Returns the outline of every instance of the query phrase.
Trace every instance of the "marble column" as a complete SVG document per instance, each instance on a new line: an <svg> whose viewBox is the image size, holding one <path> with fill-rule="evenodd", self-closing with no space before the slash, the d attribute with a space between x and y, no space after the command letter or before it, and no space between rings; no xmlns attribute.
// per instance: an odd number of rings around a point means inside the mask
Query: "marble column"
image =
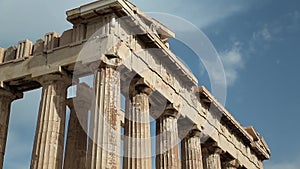
<svg viewBox="0 0 300 169"><path fill-rule="evenodd" d="M221 169L221 160L220 155L222 152L223 151L219 148L215 146L211 145L212 146L206 146L206 147L202 149L203 161L203 168L206 169Z"/></svg>
<svg viewBox="0 0 300 169"><path fill-rule="evenodd" d="M4 168L3 167L4 158L6 146L7 137L9 122L10 114L10 110L12 101L19 97L16 96L16 95L6 90L2 89L0 89L0 169Z"/></svg>
<svg viewBox="0 0 300 169"><path fill-rule="evenodd" d="M62 165L64 146L65 121L66 113L66 107L67 87L71 84L71 80L65 76L59 75L48 75L44 76L39 80L43 88L42 91L42 95L40 103L40 108L39 110L37 127L35 136L35 140L32 154L31 169L61 169Z"/></svg>
<svg viewBox="0 0 300 169"><path fill-rule="evenodd" d="M239 160L226 160L228 161L224 161L222 164L222 169L238 169L240 165L238 161Z"/></svg>
<svg viewBox="0 0 300 169"><path fill-rule="evenodd" d="M87 169L98 169L109 168L116 169L120 168L120 160L121 138L121 133L120 110L120 73L112 66L106 65L102 65L96 72L94 78L94 86L95 94L93 103L92 107L90 123L90 131L88 148L88 152Z"/></svg>
<svg viewBox="0 0 300 169"><path fill-rule="evenodd" d="M193 130L182 140L181 144L182 150L181 148L182 154L182 168L185 169L203 169L202 156L201 144L200 135L201 134L199 130Z"/></svg>
<svg viewBox="0 0 300 169"><path fill-rule="evenodd" d="M131 87L136 89L131 91L130 95L130 99L126 99L126 114L124 132L124 169L152 169L151 150L151 142L150 123L149 100L149 94L153 91L145 85L139 84L141 85L132 85Z"/></svg>
<svg viewBox="0 0 300 169"><path fill-rule="evenodd" d="M77 95L77 98L75 98L68 100L68 106L70 109L70 116L68 125L68 129L66 147L64 166L64 169L85 169L86 165L87 145L87 134L86 134L88 127L87 128L88 120L88 112L90 107L89 106L86 102L88 102L84 100L80 100L83 99L81 97ZM76 106L73 105L76 104Z"/></svg>
<svg viewBox="0 0 300 169"><path fill-rule="evenodd" d="M177 122L179 115L178 111L174 109L171 105L167 105L166 109L165 110L161 116L157 119L156 124L156 157L156 168L159 169L180 169L180 161L178 137L178 126Z"/></svg>

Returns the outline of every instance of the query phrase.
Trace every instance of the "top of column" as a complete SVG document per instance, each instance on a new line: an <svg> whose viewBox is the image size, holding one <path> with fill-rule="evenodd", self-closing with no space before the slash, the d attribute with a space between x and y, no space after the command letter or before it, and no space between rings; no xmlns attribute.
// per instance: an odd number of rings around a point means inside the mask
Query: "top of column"
<svg viewBox="0 0 300 169"><path fill-rule="evenodd" d="M148 95L150 95L154 90L148 82L144 79L139 77L134 77L136 78L133 78L130 85L129 90L130 97L131 97L139 93L144 93Z"/></svg>
<svg viewBox="0 0 300 169"><path fill-rule="evenodd" d="M53 82L59 82L62 84L60 85L69 86L72 84L72 77L65 73L66 74L62 74L58 73L59 74L49 74L38 77L37 80L42 86L45 86L53 84Z"/></svg>
<svg viewBox="0 0 300 169"><path fill-rule="evenodd" d="M0 96L3 96L11 99L11 101L23 98L23 93L21 92L19 92L10 88L11 87L7 86L4 84L0 82Z"/></svg>

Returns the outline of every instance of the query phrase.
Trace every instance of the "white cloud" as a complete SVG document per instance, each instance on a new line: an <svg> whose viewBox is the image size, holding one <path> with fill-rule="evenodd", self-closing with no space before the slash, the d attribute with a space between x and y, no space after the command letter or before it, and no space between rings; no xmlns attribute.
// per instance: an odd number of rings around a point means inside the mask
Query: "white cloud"
<svg viewBox="0 0 300 169"><path fill-rule="evenodd" d="M274 163L276 162L269 162L265 164L265 169L299 169L300 163L300 157L296 158L296 159L292 161L280 162Z"/></svg>
<svg viewBox="0 0 300 169"><path fill-rule="evenodd" d="M244 69L244 62L242 56L242 54L240 50L239 43L235 43L233 47L231 49L220 53L221 59L222 60L225 71L226 78L227 84L228 86L232 86L238 78L239 72L243 67Z"/></svg>
<svg viewBox="0 0 300 169"><path fill-rule="evenodd" d="M250 45L254 46L258 43L262 43L266 44L266 42L276 41L280 41L285 38L286 34L293 32L297 32L299 30L300 22L300 12L298 11L292 11L294 12L286 13L280 16L275 20L271 20L271 21L260 26L260 27L257 31L253 32L252 38L250 42Z"/></svg>
<svg viewBox="0 0 300 169"><path fill-rule="evenodd" d="M253 40L263 40L267 41L272 39L272 35L270 30L269 29L267 25L263 25L265 26L260 30L256 32L253 33Z"/></svg>

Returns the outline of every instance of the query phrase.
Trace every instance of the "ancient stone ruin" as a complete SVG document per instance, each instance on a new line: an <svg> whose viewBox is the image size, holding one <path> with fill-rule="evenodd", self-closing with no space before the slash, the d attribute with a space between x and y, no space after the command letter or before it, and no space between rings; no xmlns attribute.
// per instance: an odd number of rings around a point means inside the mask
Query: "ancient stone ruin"
<svg viewBox="0 0 300 169"><path fill-rule="evenodd" d="M253 127L243 127L210 93L205 87L198 87L198 81L190 71L172 52L169 48L167 40L175 36L173 32L160 23L141 12L136 6L125 0L101 0L67 11L67 20L74 25L72 29L64 31L62 35L52 32L45 35L44 39L40 39L33 43L28 40L19 41L18 45L0 49L0 169L2 169L5 152L11 103L17 99L22 99L23 92L42 88L42 95L40 105L30 168L35 169L100 169L104 168L147 169L155 168L190 169L235 169L239 168L256 169L263 169L263 161L270 158L270 151L264 139L257 133ZM67 99L67 89L71 86L76 86L76 97ZM93 85L89 85L80 79L89 76L93 76ZM67 129L66 126L66 105L71 110ZM151 127L150 122L152 118L156 127ZM151 135L152 130L156 130L156 136ZM67 138L64 144L65 134ZM121 108L124 104L125 110ZM155 157L155 167L153 162Z"/></svg>

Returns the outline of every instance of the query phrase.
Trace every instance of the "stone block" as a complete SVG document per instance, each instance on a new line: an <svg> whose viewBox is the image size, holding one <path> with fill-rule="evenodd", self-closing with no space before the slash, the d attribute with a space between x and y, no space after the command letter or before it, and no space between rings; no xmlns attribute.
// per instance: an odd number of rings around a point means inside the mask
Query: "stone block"
<svg viewBox="0 0 300 169"><path fill-rule="evenodd" d="M6 49L4 48L0 48L0 64L3 63L4 59L4 57Z"/></svg>
<svg viewBox="0 0 300 169"><path fill-rule="evenodd" d="M44 52L51 51L55 48L59 47L59 37L60 37L58 33L54 32L49 32L51 33L47 33L45 36L44 41Z"/></svg>
<svg viewBox="0 0 300 169"><path fill-rule="evenodd" d="M79 25L74 25L73 29L72 40L72 41L76 43L81 43L85 38L86 40L87 30L87 26L84 24L77 24Z"/></svg>
<svg viewBox="0 0 300 169"><path fill-rule="evenodd" d="M6 62L16 59L17 46L16 48L16 46L12 46L8 48L5 54L4 61L5 62Z"/></svg>
<svg viewBox="0 0 300 169"><path fill-rule="evenodd" d="M38 39L34 45L33 50L33 55L39 55L43 53L44 49L44 40L40 39Z"/></svg>
<svg viewBox="0 0 300 169"><path fill-rule="evenodd" d="M31 54L32 56L32 53L33 43L30 41L26 39L27 40L20 41L18 44L16 55L16 59L17 59L30 56Z"/></svg>
<svg viewBox="0 0 300 169"><path fill-rule="evenodd" d="M71 30L64 31L60 39L60 46L65 46L72 43L72 39L73 29L69 29Z"/></svg>

